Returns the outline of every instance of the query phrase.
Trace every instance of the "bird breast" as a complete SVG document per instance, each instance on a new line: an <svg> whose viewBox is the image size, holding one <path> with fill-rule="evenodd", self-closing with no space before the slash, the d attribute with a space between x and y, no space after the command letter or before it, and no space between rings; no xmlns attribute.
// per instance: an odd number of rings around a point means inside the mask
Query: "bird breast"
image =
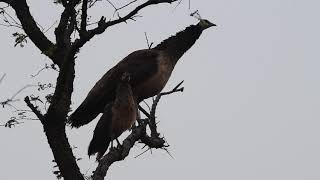
<svg viewBox="0 0 320 180"><path fill-rule="evenodd" d="M174 66L167 55L162 54L160 55L159 55L157 59L158 67L156 73L155 73L149 78L144 82L135 87L134 92L139 98L139 100L142 100L156 95L160 93L166 84L172 73Z"/></svg>
<svg viewBox="0 0 320 180"><path fill-rule="evenodd" d="M135 121L137 117L137 106L135 101L132 96L128 96L126 100L127 101L121 101L115 102L114 106L112 108L113 115L112 120L112 129L113 137L116 138L120 136L123 132L131 128Z"/></svg>

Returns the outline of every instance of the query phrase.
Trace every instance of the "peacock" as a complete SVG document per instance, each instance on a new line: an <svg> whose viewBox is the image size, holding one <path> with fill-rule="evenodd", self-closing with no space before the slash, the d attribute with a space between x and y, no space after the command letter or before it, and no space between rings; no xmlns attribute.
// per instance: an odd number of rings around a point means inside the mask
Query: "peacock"
<svg viewBox="0 0 320 180"><path fill-rule="evenodd" d="M128 72L130 75L130 81L129 83L137 103L138 104L145 99L159 94L166 84L177 62L183 55L187 51L188 51L200 36L204 30L216 25L205 19L199 19L200 21L195 25L191 25L184 30L169 38L163 41L158 45L153 48L134 51L118 63L105 74L102 77L94 86L90 91L85 99L75 111L70 116L68 122L71 126L77 128L90 122L100 114L104 112L104 116L109 116L106 113L110 112L111 104L116 100L116 90L118 85L121 81L121 77L124 72ZM98 127L100 122L98 122Z"/></svg>
<svg viewBox="0 0 320 180"><path fill-rule="evenodd" d="M111 103L106 106L104 110L103 114L97 124L94 131L93 137L89 145L88 151L88 155L90 156L97 153L96 159L99 160L103 155L106 151L110 143L115 139L120 144L117 138L125 131L131 128L138 116L138 110L137 106L136 99L133 94L131 87L129 83L131 78L129 73L125 72L121 77L120 81L116 89L115 94L115 100Z"/></svg>

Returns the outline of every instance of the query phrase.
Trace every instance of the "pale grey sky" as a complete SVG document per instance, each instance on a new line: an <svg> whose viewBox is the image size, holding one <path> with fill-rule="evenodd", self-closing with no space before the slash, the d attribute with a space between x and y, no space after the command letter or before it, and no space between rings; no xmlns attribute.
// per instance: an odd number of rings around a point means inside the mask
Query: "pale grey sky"
<svg viewBox="0 0 320 180"><path fill-rule="evenodd" d="M174 159L161 150L155 150L152 155L147 153L137 158L133 158L143 151L137 146L125 161L113 165L108 173L109 179L118 180L141 176L145 179L161 180L168 179L271 180L320 180L320 133L319 129L320 125L320 54L319 50L320 34L319 13L320 1L314 0L270 0L266 1L248 0L193 0L192 10L198 9L203 17L217 24L217 27L206 30L192 48L182 57L165 89L169 90L184 79L185 92L162 99L158 109L159 130L171 145L169 149ZM77 72L73 97L74 108L78 106L96 81L110 68L129 53L138 49L147 48L143 32L148 32L149 40L157 43L190 25L195 24L196 20L188 16L188 7L186 2L175 11L168 5L147 8L139 13L144 16L137 21L112 27L104 34L92 40L81 50L76 63ZM1 128L0 133L1 148L0 152L1 168L0 179L56 179L52 173L52 154L49 148L40 123L36 121L31 121L12 129ZM39 77L31 79L30 75L35 73L49 62L30 42L23 48L13 48L14 40L11 36L15 29L1 27L0 32L0 46L2 54L0 72L8 74L0 85L0 101L4 100L26 84L35 84L39 81L54 82L56 75L53 71L45 71ZM83 173L92 171L96 165L93 160L89 161L86 154L88 145L96 121L78 130L68 130L71 143L78 147L74 154L85 158L79 162ZM32 13L43 27L49 27L58 17L59 9L49 1L32 1L30 4ZM112 8L97 9L91 12L97 20L102 15L112 15ZM12 114L12 108L1 109L0 114L1 122L5 122ZM30 87L17 97L21 99L35 90ZM26 108L22 102L16 106ZM47 33L52 38L53 31Z"/></svg>

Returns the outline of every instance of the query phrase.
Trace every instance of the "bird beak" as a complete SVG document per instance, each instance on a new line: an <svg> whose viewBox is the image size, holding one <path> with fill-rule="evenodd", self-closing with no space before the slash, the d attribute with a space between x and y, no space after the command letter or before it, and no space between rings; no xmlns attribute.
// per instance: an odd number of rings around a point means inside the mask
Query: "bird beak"
<svg viewBox="0 0 320 180"><path fill-rule="evenodd" d="M215 24L210 22L209 27L216 26L218 25Z"/></svg>

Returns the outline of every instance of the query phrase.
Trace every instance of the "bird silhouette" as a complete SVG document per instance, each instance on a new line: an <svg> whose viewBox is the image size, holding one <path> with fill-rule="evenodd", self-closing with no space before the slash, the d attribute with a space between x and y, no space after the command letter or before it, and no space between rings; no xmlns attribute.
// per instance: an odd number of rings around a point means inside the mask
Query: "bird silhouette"
<svg viewBox="0 0 320 180"><path fill-rule="evenodd" d="M90 122L100 113L104 112L103 116L107 116L106 107L116 99L116 92L117 86L121 80L121 76L124 72L128 72L131 78L129 83L138 104L145 99L159 94L166 84L177 62L187 50L189 50L200 36L204 30L216 25L205 19L200 19L200 22L195 25L191 25L184 30L165 40L155 47L150 49L139 50L131 53L112 68L98 81L90 91L85 99L69 118L68 123L73 127L79 127Z"/></svg>

